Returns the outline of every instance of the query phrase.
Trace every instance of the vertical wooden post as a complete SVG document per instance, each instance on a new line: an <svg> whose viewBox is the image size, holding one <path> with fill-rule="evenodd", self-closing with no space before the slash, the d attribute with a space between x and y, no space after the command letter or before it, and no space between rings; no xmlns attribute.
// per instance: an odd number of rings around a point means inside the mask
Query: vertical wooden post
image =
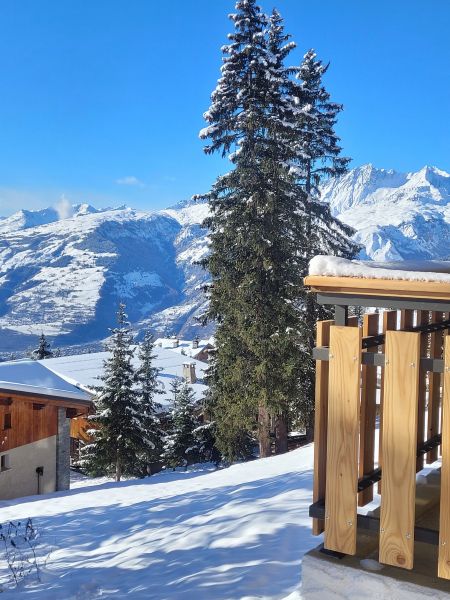
<svg viewBox="0 0 450 600"><path fill-rule="evenodd" d="M441 479L440 514L439 539L438 568L438 576L446 579L450 579L450 474L450 337L446 336L445 340L444 357L443 393L442 414L442 456Z"/></svg>
<svg viewBox="0 0 450 600"><path fill-rule="evenodd" d="M379 424L379 447L378 466L382 468L382 457L383 447L382 443L383 427L383 415L384 393L384 378L385 376L384 369L381 369L380 387ZM382 320L382 333L386 334L388 331L397 329L397 311L383 311ZM378 484L378 493L381 493L382 478ZM381 345L379 349L382 354L385 350L385 345Z"/></svg>
<svg viewBox="0 0 450 600"><path fill-rule="evenodd" d="M315 395L314 447L314 470L313 493L313 502L325 499L326 479L327 441L328 397L328 382L329 366L328 361L316 361ZM330 332L330 326L335 322L331 320L317 322L316 329L316 342L317 346L329 346ZM314 519L312 529L313 535L318 535L324 531L324 520Z"/></svg>
<svg viewBox="0 0 450 600"><path fill-rule="evenodd" d="M418 409L417 432L417 446L422 445L425 441L426 398L427 390L427 372L421 369L419 376L419 390ZM430 314L429 311L422 310L417 312L417 325L425 325L429 323ZM421 337L420 352L420 356L427 356L429 338L429 334L422 334ZM416 470L419 471L424 468L424 455L417 456L416 464L417 462Z"/></svg>
<svg viewBox="0 0 450 600"><path fill-rule="evenodd" d="M439 415L441 392L441 374L433 372L429 374L427 423L427 440L439 433ZM444 337L442 331L435 332L430 335L430 358L440 358L442 355L442 350ZM438 447L434 447L427 455L427 463L429 464L437 460L438 456ZM443 313L432 312L432 323L443 321Z"/></svg>
<svg viewBox="0 0 450 600"><path fill-rule="evenodd" d="M360 440L359 477L362 477L374 469L376 414L377 374L377 368L372 366L362 365L361 389ZM379 334L379 319L380 315L378 313L364 314L362 333L363 337L375 335ZM373 486L370 486L358 494L358 505L362 507L373 500ZM366 349L365 352L378 352L378 347Z"/></svg>
<svg viewBox="0 0 450 600"><path fill-rule="evenodd" d="M333 326L330 332L330 357L329 366L327 455L325 505L325 548L347 554L355 554L356 550L358 460L360 386L361 364L361 328Z"/></svg>
<svg viewBox="0 0 450 600"><path fill-rule="evenodd" d="M413 568L415 508L416 462L417 422L420 362L420 333L387 331L386 335L383 422L383 483L381 501L380 536L379 560L383 563L408 569Z"/></svg>

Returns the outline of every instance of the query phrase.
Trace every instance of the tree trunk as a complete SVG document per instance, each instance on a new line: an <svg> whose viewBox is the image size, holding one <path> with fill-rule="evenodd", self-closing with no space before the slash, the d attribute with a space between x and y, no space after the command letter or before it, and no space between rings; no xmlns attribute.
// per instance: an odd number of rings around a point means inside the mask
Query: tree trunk
<svg viewBox="0 0 450 600"><path fill-rule="evenodd" d="M122 470L121 460L119 454L120 453L117 453L116 460L116 468L115 479L116 481L120 481L121 480Z"/></svg>
<svg viewBox="0 0 450 600"><path fill-rule="evenodd" d="M270 425L270 420L268 411L266 406L261 403L258 410L258 429L259 451L261 458L267 457L271 455Z"/></svg>
<svg viewBox="0 0 450 600"><path fill-rule="evenodd" d="M275 453L278 454L286 453L288 450L288 433L287 418L285 413L281 413L275 417Z"/></svg>
<svg viewBox="0 0 450 600"><path fill-rule="evenodd" d="M309 443L314 441L314 428L315 412L314 410L310 413L309 417L309 421L306 425L306 442Z"/></svg>

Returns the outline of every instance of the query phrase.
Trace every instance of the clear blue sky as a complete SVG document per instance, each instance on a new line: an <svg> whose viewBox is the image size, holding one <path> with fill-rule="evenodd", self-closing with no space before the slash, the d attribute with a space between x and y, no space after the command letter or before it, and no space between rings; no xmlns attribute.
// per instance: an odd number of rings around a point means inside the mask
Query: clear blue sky
<svg viewBox="0 0 450 600"><path fill-rule="evenodd" d="M86 201L99 206L124 203L141 208L161 208L208 189L213 179L227 167L219 159L204 156L197 132L204 125L202 116L219 73L221 47L232 24L226 17L235 7L231 0L1 0L0 13L0 214L8 214L19 207L32 208L54 204L62 193L75 202ZM299 47L291 59L298 63L308 47L315 47L320 57L332 63L326 80L334 100L346 105L338 127L346 154L353 157L353 166L372 161L376 166L412 171L428 163L450 170L450 3L446 0L323 0L315 2L300 0L262 0L261 4L267 12L276 4Z"/></svg>

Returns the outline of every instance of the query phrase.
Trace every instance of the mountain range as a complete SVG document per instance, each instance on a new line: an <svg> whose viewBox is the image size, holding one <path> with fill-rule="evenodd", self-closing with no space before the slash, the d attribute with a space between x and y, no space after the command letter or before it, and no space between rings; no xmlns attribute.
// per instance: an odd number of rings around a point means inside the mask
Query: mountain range
<svg viewBox="0 0 450 600"><path fill-rule="evenodd" d="M201 288L208 276L196 262L207 253L207 231L200 226L208 211L206 204L185 201L169 209L152 212L140 211L125 207L97 209L87 204L76 205L65 211L55 208L33 211L23 210L0 220L0 354L26 351L36 346L37 337L43 331L52 341L54 346L97 346L108 334L108 327L114 326L114 315L119 301L125 302L130 320L137 329L150 328L159 335L175 334L189 338L200 332L203 338L210 333L201 328L196 319L206 306ZM369 164L354 169L342 176L326 183L322 190L322 201L328 202L334 215L355 228L355 239L361 246L361 257L380 260L425 259L450 259L450 174L435 167L426 167L416 172L404 173L376 168Z"/></svg>

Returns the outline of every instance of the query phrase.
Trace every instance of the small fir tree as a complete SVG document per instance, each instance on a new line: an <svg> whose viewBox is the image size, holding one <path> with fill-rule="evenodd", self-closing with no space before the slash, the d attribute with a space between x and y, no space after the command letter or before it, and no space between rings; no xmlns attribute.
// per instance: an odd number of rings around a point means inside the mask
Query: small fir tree
<svg viewBox="0 0 450 600"><path fill-rule="evenodd" d="M54 355L51 349L50 344L47 340L45 334L42 332L39 339L39 347L32 352L32 357L36 360L41 360L54 357Z"/></svg>
<svg viewBox="0 0 450 600"><path fill-rule="evenodd" d="M172 384L172 394L173 398L170 422L169 432L165 439L164 450L162 458L166 467L175 468L181 466L186 466L198 460L198 454L197 443L194 435L194 431L198 426L198 420L195 414L195 397L192 388L186 383L177 378Z"/></svg>
<svg viewBox="0 0 450 600"><path fill-rule="evenodd" d="M144 336L143 340L139 346L138 356L140 364L136 372L137 390L141 407L143 424L147 435L147 444L139 454L143 469L143 474L148 474L151 469L151 464L159 461L163 447L162 442L162 432L160 420L158 415L161 405L155 401L155 397L163 392L158 381L158 375L161 369L153 366L154 360L156 356L154 353L154 341L150 332L146 332Z"/></svg>
<svg viewBox="0 0 450 600"><path fill-rule="evenodd" d="M123 475L141 475L141 466L138 457L152 450L152 441L147 429L147 415L142 404L142 396L136 388L136 375L132 363L134 353L132 332L125 313L125 305L120 303L117 315L118 326L111 330L111 339L107 347L111 355L104 363L104 371L101 377L102 384L97 389L97 396L94 402L96 412L88 418L93 426L88 432L93 438L92 442L83 448L80 463L90 474L106 474L115 476L116 481L120 481Z"/></svg>

